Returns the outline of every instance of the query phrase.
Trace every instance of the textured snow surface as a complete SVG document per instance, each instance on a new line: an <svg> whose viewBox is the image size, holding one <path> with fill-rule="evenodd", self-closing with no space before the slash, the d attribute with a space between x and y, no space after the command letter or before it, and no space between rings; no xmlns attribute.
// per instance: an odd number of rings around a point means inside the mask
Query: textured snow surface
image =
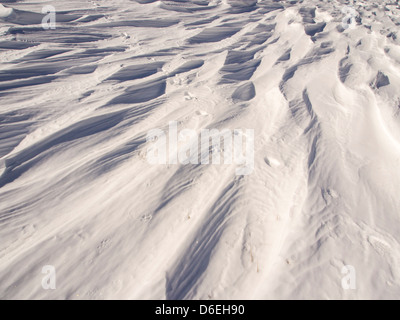
<svg viewBox="0 0 400 320"><path fill-rule="evenodd" d="M9 17L12 13L13 12L12 8L10 8L4 7L1 3L0 5L0 18L4 18Z"/></svg>
<svg viewBox="0 0 400 320"><path fill-rule="evenodd" d="M122 0L18 1L0 1L0 135L0 298L5 299L350 299L400 298L400 8L394 1L299 1L245 0L135 1ZM154 128L167 129L169 121L177 121L180 129L255 129L255 170L250 176L235 176L236 165L150 165L146 159L146 134ZM44 5L53 5L57 10L57 29L45 31L41 26ZM56 267L57 290L42 289L42 267L48 265ZM357 290L342 289L343 266L354 266L357 276ZM350 5L359 13L354 27L344 30L345 6Z"/></svg>

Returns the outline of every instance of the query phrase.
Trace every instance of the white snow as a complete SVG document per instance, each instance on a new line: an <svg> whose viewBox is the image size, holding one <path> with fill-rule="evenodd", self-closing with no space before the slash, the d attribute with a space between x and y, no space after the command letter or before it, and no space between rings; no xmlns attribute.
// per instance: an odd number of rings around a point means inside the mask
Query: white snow
<svg viewBox="0 0 400 320"><path fill-rule="evenodd" d="M400 297L400 35L400 7L394 0L351 1L358 15L353 28L343 28L348 0L272 1L217 0L209 1L146 1L98 0L87 2L74 0L53 2L57 12L57 30L41 30L42 6L50 2L20 1L0 5L0 240L0 299L396 299ZM236 176L237 165L152 165L147 162L147 133L154 128L167 132L168 124L175 120L181 130L224 129L255 130L255 169L250 176ZM43 266L55 266L57 285L55 291L42 289ZM356 273L356 291L342 288L343 266L353 266Z"/></svg>
<svg viewBox="0 0 400 320"><path fill-rule="evenodd" d="M11 8L4 7L1 3L0 6L0 18L5 18L11 15L13 11L13 9Z"/></svg>

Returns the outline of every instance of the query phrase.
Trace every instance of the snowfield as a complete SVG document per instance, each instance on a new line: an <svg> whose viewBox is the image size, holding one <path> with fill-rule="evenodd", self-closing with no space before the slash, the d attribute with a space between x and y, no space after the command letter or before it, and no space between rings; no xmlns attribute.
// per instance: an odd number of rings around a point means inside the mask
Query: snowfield
<svg viewBox="0 0 400 320"><path fill-rule="evenodd" d="M397 1L293 0L189 0L159 1L149 0L35 1L9 0L0 2L0 299L400 299L400 7ZM179 132L187 128L200 134L202 129L254 130L254 170L248 175L237 175L238 164L150 164L146 155L153 142L146 139L150 130L161 129L168 135L168 124L177 121ZM46 5L56 8L56 29L42 27L46 20ZM47 271L54 267L56 288L48 290Z"/></svg>

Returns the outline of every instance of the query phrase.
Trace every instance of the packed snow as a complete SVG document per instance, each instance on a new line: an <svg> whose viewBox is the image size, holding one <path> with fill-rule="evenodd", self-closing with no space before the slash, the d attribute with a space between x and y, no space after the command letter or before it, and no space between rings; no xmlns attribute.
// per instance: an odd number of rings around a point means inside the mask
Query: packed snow
<svg viewBox="0 0 400 320"><path fill-rule="evenodd" d="M191 0L157 1L153 0L31 1L7 0L0 3L0 299L399 299L400 295L400 9L398 1L292 0ZM237 175L238 164L150 164L146 156L153 142L145 138L151 130L159 129L168 134L169 123L176 122L180 133L187 128L199 134L204 129L254 130L254 170L249 174ZM46 287L47 271L54 267L55 287ZM43 26L50 21L51 5L56 9L56 25Z"/></svg>

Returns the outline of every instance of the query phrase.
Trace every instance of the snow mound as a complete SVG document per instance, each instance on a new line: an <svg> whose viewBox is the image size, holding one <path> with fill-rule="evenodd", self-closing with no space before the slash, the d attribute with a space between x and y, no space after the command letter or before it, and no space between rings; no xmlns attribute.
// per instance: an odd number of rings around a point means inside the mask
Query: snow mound
<svg viewBox="0 0 400 320"><path fill-rule="evenodd" d="M0 6L0 18L5 18L9 16L13 13L13 9L11 8L4 7L1 3Z"/></svg>

